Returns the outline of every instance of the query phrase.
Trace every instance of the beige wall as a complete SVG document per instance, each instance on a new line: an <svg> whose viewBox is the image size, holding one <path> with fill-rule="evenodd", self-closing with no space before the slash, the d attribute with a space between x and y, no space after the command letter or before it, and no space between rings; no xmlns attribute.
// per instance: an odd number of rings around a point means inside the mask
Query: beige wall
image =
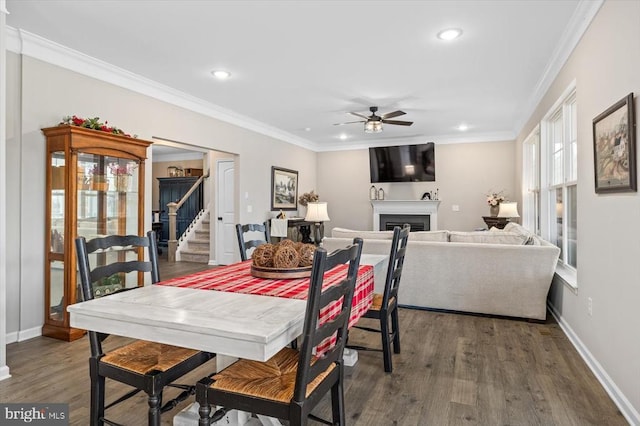
<svg viewBox="0 0 640 426"><path fill-rule="evenodd" d="M437 190L441 201L438 213L438 229L471 230L486 226L481 217L490 213L485 195L490 190L503 190L508 197L515 199L516 195L515 178L515 145L514 141L458 144L440 144L436 143L436 181L415 183L389 183L373 184L378 188L383 187L386 199L409 200L419 200L424 192ZM326 234L334 227L343 227L355 229L373 229L372 207L369 201L370 178L368 149L349 151L325 152L318 154L318 190L321 200L328 202L328 208L331 221L326 224ZM459 206L459 211L453 211L453 205Z"/></svg>
<svg viewBox="0 0 640 426"><path fill-rule="evenodd" d="M636 123L640 122L638 99L640 90L640 1L606 1L566 64L519 135L516 158L520 175L521 143L574 79L577 85L578 141L578 288L576 293L561 282L554 282L551 292L551 302L562 318L563 322L586 354L592 356L600 375L612 381L612 391L624 394L619 399L635 417L635 422L640 424L640 339L638 335L638 304L640 300L640 197L637 192L597 195L594 190L594 176L592 119L632 91L635 95ZM593 300L593 313L590 317L587 312L588 298Z"/></svg>

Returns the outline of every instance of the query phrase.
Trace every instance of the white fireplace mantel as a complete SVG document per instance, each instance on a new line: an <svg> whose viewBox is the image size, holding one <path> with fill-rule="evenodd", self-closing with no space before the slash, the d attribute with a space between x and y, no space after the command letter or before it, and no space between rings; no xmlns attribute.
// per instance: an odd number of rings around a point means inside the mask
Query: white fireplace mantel
<svg viewBox="0 0 640 426"><path fill-rule="evenodd" d="M430 230L434 231L438 229L437 222L437 213L440 202L439 200L372 200L371 203L373 207L373 230L380 230L380 215L385 214L425 215L430 215Z"/></svg>

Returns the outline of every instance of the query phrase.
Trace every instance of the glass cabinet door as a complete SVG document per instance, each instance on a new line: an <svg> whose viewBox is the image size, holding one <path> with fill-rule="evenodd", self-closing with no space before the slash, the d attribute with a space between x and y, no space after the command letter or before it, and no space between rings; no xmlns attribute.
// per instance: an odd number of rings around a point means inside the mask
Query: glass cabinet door
<svg viewBox="0 0 640 426"><path fill-rule="evenodd" d="M79 153L77 169L77 235L89 239L111 235L138 235L138 195L139 163L133 160L87 153ZM137 273L130 274L117 274L94 283L94 296L99 297L122 288L138 285ZM90 255L90 265L104 265L114 262L137 260L137 251L126 250L95 254Z"/></svg>
<svg viewBox="0 0 640 426"><path fill-rule="evenodd" d="M77 224L77 235L89 239L101 236L120 234L138 234L138 162L127 159L83 153L78 153L78 161Z"/></svg>
<svg viewBox="0 0 640 426"><path fill-rule="evenodd" d="M63 309L67 308L64 298L64 289L65 279L64 275L65 211L65 182L66 170L65 155L64 151L51 152L51 165L50 169L51 173L50 179L51 183L50 204L51 202L50 212L49 249L49 269L48 271L50 283L49 292L49 298L46 302L48 307L47 313L49 321L59 322L63 322Z"/></svg>

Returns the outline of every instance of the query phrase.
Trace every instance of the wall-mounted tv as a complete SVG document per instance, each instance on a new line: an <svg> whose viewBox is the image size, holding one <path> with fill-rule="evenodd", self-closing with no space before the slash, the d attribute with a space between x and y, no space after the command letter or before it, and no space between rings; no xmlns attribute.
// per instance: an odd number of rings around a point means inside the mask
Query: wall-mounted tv
<svg viewBox="0 0 640 426"><path fill-rule="evenodd" d="M435 181L435 144L432 142L421 144L380 147L369 148L370 166L371 183L388 182L412 182Z"/></svg>

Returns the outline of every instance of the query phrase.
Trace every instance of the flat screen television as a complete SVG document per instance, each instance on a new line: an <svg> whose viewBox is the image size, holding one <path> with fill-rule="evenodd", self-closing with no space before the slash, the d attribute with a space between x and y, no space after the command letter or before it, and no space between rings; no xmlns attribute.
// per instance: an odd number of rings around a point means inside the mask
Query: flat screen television
<svg viewBox="0 0 640 426"><path fill-rule="evenodd" d="M435 144L432 142L421 144L380 147L369 148L370 166L371 183L392 182L412 182L435 181Z"/></svg>

